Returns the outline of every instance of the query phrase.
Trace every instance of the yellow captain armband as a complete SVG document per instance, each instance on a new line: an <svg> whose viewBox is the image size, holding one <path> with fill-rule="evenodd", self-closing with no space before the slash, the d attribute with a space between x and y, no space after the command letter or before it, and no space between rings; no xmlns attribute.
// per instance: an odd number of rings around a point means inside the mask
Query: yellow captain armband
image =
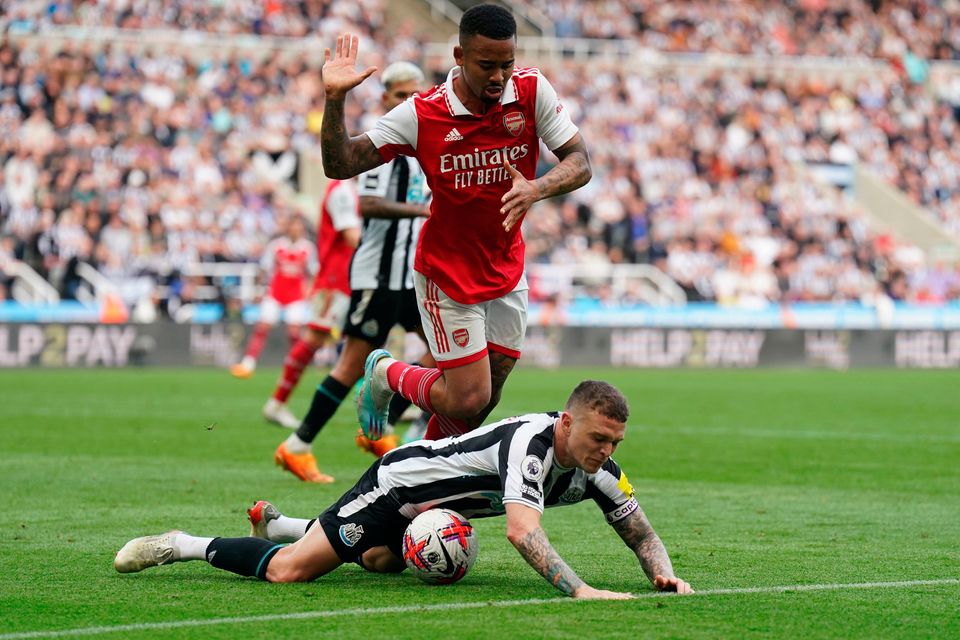
<svg viewBox="0 0 960 640"><path fill-rule="evenodd" d="M627 496L631 498L634 497L635 492L633 487L627 477L625 473L621 470L620 476L617 485L619 490L623 492Z"/></svg>

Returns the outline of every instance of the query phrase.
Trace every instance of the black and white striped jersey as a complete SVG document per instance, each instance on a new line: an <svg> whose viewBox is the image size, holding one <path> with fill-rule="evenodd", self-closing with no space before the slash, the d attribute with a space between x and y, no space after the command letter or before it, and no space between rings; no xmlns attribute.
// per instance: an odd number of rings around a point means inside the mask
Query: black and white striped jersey
<svg viewBox="0 0 960 640"><path fill-rule="evenodd" d="M638 510L632 486L618 465L611 458L596 474L561 467L554 461L554 427L560 413L537 413L511 418L479 428L465 435L433 441L417 441L395 449L384 456L377 471L377 485L369 484L356 499L341 508L338 515L347 517L386 494L399 502L399 512L410 519L422 512L436 507L450 508L469 518L502 515L505 511L504 504L514 502L529 506L542 512L544 508L578 503L585 499L593 499L611 524Z"/></svg>
<svg viewBox="0 0 960 640"><path fill-rule="evenodd" d="M350 286L352 290L387 289L397 291L413 288L413 262L420 230L425 218L379 219L365 218L360 243L352 259L350 271ZM358 176L358 191L360 196L371 196L402 203L423 204L426 199L427 188L422 170L414 158L400 157Z"/></svg>

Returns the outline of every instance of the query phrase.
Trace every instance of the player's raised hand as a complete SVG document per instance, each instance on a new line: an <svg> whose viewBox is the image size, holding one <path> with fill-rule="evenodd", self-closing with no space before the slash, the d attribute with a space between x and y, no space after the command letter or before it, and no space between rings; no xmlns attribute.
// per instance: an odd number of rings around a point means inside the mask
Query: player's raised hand
<svg viewBox="0 0 960 640"><path fill-rule="evenodd" d="M573 598L584 599L624 600L634 598L633 594L596 589L588 585L584 584L573 593Z"/></svg>
<svg viewBox="0 0 960 640"><path fill-rule="evenodd" d="M505 218L502 224L505 230L509 231L522 217L536 201L540 199L539 189L534 182L528 180L514 167L505 158L504 165L512 180L512 188L501 198L502 206L500 211Z"/></svg>
<svg viewBox="0 0 960 640"><path fill-rule="evenodd" d="M690 594L695 593L688 583L676 577L667 578L661 575L657 575L654 579L654 587L659 591L666 591L675 592L679 594Z"/></svg>
<svg viewBox="0 0 960 640"><path fill-rule="evenodd" d="M326 96L335 99L342 99L348 91L355 87L378 69L372 66L359 73L355 70L359 43L359 37L349 33L345 33L337 37L335 50L332 55L329 47L324 50L325 61L321 71Z"/></svg>

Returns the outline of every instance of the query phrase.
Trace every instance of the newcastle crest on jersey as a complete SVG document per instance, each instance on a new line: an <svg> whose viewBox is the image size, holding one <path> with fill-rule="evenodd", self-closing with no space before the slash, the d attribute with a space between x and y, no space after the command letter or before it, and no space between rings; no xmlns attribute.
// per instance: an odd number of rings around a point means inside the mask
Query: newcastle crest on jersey
<svg viewBox="0 0 960 640"><path fill-rule="evenodd" d="M512 136L517 137L524 131L525 121L523 114L521 112L515 111L503 116L503 122L506 129Z"/></svg>

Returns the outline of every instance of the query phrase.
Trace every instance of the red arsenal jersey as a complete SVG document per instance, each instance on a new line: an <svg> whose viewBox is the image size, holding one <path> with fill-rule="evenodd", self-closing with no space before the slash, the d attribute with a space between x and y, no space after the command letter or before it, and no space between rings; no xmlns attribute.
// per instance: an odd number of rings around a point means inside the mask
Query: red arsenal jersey
<svg viewBox="0 0 960 640"><path fill-rule="evenodd" d="M453 82L460 69L456 67L449 73L446 82L421 95L414 96L381 118L373 130L366 132L386 162L402 154L418 159L433 195L430 214L420 233L414 268L437 284L448 296L465 305L493 300L511 291L522 278L524 267L524 245L519 222L508 232L502 228L501 198L513 185L504 163L505 159L529 180L534 180L541 138L551 151L565 145L578 131L561 105L553 88L536 68L515 69L498 104L479 116L468 111L454 93Z"/></svg>
<svg viewBox="0 0 960 640"><path fill-rule="evenodd" d="M350 228L359 228L361 224L359 214L359 201L355 185L352 181L331 180L328 184L321 207L318 225L317 250L320 263L320 269L315 279L313 287L314 291L330 289L341 291L347 295L351 293L349 282L349 265L354 249L345 240L341 231Z"/></svg>
<svg viewBox="0 0 960 640"><path fill-rule="evenodd" d="M264 270L272 274L269 286L269 295L283 305L304 299L307 291L306 286L309 278L317 269L315 248L308 240L302 239L296 242L285 236L272 240L265 249L261 263Z"/></svg>

